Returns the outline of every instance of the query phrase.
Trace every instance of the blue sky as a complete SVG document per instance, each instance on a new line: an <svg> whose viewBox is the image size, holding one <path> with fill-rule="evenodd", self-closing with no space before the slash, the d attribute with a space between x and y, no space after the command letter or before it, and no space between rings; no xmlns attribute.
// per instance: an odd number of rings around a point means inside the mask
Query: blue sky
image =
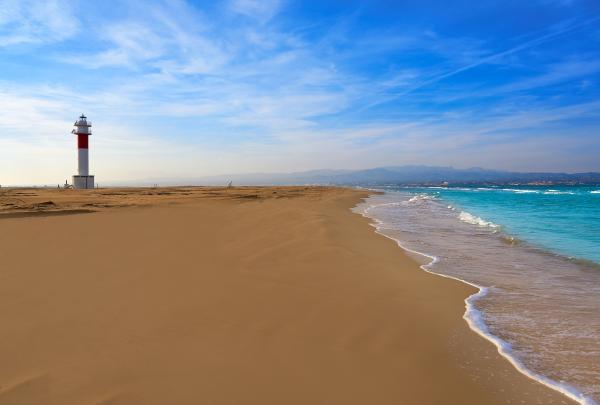
<svg viewBox="0 0 600 405"><path fill-rule="evenodd" d="M358 168L411 164L448 165L462 168L474 166L525 171L600 171L600 2L577 0L481 1L340 1L233 0L229 1L128 1L0 0L0 184L59 183L76 172L75 139L70 133L74 119L84 111L93 122L90 168L100 182L156 178L190 178L224 173L297 171L324 168Z"/></svg>

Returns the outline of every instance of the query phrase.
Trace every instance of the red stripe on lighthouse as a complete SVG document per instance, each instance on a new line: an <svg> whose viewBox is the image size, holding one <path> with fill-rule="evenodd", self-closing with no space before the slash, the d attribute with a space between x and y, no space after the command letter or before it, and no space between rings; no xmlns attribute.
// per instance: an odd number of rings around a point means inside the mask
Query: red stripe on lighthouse
<svg viewBox="0 0 600 405"><path fill-rule="evenodd" d="M78 149L88 149L88 135L78 134Z"/></svg>

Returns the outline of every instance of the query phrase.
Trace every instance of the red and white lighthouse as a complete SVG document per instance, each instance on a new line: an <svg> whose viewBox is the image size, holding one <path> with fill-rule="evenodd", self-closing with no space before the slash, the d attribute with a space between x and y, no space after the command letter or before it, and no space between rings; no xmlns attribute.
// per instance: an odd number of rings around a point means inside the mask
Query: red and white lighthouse
<svg viewBox="0 0 600 405"><path fill-rule="evenodd" d="M71 130L73 134L77 135L78 151L78 175L73 175L73 187L77 189L83 189L94 188L94 176L89 174L89 144L88 139L91 134L91 122L88 122L86 116L82 114L74 124L76 129Z"/></svg>

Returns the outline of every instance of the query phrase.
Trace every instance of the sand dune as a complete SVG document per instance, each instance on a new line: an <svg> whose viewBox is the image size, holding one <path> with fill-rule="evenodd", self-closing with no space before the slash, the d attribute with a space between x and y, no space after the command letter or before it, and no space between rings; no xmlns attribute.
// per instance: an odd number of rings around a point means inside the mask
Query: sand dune
<svg viewBox="0 0 600 405"><path fill-rule="evenodd" d="M99 189L87 190L0 189L0 404L112 404L442 404L571 403L567 399L518 373L497 353L493 345L471 332L462 318L465 297L473 293L471 287L421 271L392 241L375 234L366 219L349 211L367 192L335 188L300 187L246 188Z"/></svg>

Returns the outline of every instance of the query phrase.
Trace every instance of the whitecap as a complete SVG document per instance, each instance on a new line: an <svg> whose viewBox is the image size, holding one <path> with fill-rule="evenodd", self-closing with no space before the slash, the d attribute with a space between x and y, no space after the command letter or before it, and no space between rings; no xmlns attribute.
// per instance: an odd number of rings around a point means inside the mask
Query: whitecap
<svg viewBox="0 0 600 405"><path fill-rule="evenodd" d="M425 201L431 200L435 200L436 198L435 196L427 194L419 194L410 198L407 202L409 204L419 204Z"/></svg>
<svg viewBox="0 0 600 405"><path fill-rule="evenodd" d="M553 190L548 190L543 193L545 195L573 195L576 193L563 191Z"/></svg>
<svg viewBox="0 0 600 405"><path fill-rule="evenodd" d="M524 189L516 189L504 188L501 190L506 191L508 191L513 192L518 194L535 193L539 193L539 191L538 190Z"/></svg>
<svg viewBox="0 0 600 405"><path fill-rule="evenodd" d="M462 221L470 224L479 226L484 227L497 228L500 226L492 222L487 221L477 216L475 216L465 211L463 211L459 214L458 218Z"/></svg>

